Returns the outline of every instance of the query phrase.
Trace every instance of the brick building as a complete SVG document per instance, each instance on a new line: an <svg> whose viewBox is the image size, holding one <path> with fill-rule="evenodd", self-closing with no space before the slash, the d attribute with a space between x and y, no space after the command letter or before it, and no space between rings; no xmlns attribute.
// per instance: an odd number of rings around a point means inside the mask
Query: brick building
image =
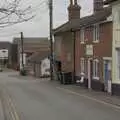
<svg viewBox="0 0 120 120"><path fill-rule="evenodd" d="M66 72L70 72L71 74L74 73L75 68L74 65L74 38L73 40L74 36L74 35L72 31L72 26L75 26L78 22L80 18L80 11L81 7L77 4L77 0L74 0L74 3L73 0L70 0L70 4L68 8L68 21L64 24L55 29L54 30L55 44L54 49L55 47L55 56L56 62L57 60L60 64L61 62L61 71Z"/></svg>
<svg viewBox="0 0 120 120"><path fill-rule="evenodd" d="M35 38L32 37L28 38L24 38L23 43L23 50L26 57L25 58L25 64L24 62L26 69L31 69L31 66L27 65L27 58L29 57L36 52L38 52L42 50L44 51L45 50L49 50L50 48L49 49L50 43L48 40L49 39L45 37L43 38ZM14 61L13 66L18 65L16 66L20 66L20 58L21 50L20 52L21 46L21 42L20 38L14 38L13 40L13 44L17 46L17 59L16 64Z"/></svg>
<svg viewBox="0 0 120 120"><path fill-rule="evenodd" d="M74 73L75 78L80 80L81 78L81 73L85 73L85 79L82 84L89 88L92 88L96 90L108 90L108 80L111 80L111 70L112 50L112 28L113 24L112 23L111 14L112 12L110 7L104 7L103 0L94 0L93 4L94 8L93 9L94 11L92 15L80 18L80 11L81 7L78 5L77 0L74 1L70 0L70 4L68 8L68 10L69 18L68 16L69 21L54 30L55 36L55 53L56 59L60 60L62 64L62 71L70 72Z"/></svg>
<svg viewBox="0 0 120 120"><path fill-rule="evenodd" d="M112 54L112 30L113 26L111 16L111 8L104 8L100 6L102 8L100 9L95 9L94 7L94 11L93 15L86 17L80 25L80 27L75 30L76 37L75 52L75 71L77 78L77 79L81 79L81 73L84 73L86 79L84 80L82 84L84 84L86 87L91 88L95 90L103 90L107 91L108 89L108 81L111 80L111 72ZM98 1L102 3L99 5L103 5L103 1L101 0ZM94 4L96 4L95 1Z"/></svg>

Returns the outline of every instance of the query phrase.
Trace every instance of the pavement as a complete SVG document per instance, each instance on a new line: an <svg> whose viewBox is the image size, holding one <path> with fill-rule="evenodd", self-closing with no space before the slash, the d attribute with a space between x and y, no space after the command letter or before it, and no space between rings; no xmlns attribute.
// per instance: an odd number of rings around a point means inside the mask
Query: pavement
<svg viewBox="0 0 120 120"><path fill-rule="evenodd" d="M4 120L4 117L3 108L1 100L0 101L0 120Z"/></svg>
<svg viewBox="0 0 120 120"><path fill-rule="evenodd" d="M112 119L117 120L120 118L120 106L103 100L103 97L108 97L112 99L120 101L119 98L115 97L107 96L102 93L91 91L86 90L78 86L68 85L69 86L60 85L59 82L54 82L50 81L47 79L36 79L32 77L19 77L19 73L12 71L8 71L6 72L0 73L0 94L1 92L0 98L2 102L4 119L7 120L114 120ZM0 120L2 120L1 117L0 115Z"/></svg>
<svg viewBox="0 0 120 120"><path fill-rule="evenodd" d="M76 94L80 94L81 96L85 96L92 97L94 99L102 101L107 103L112 104L116 106L120 107L120 96L116 96L108 94L107 92L103 92L95 91L91 89L91 90L85 88L77 85L71 85L63 86L65 85L60 85L60 89L65 90L69 90L67 91L72 92ZM59 83L55 83L53 84L57 84Z"/></svg>

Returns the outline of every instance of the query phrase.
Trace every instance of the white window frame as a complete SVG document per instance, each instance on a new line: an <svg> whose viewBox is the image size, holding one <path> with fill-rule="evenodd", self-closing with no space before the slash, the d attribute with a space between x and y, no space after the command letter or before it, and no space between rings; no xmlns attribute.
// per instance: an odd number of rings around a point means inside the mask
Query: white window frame
<svg viewBox="0 0 120 120"><path fill-rule="evenodd" d="M81 73L85 73L85 60L86 59L82 58L80 60L80 65Z"/></svg>
<svg viewBox="0 0 120 120"><path fill-rule="evenodd" d="M99 61L100 60L97 59L93 60L93 79L98 80L99 80L99 71L98 73L99 65Z"/></svg>
<svg viewBox="0 0 120 120"><path fill-rule="evenodd" d="M100 24L95 24L93 30L93 42L95 43L99 43L100 39Z"/></svg>
<svg viewBox="0 0 120 120"><path fill-rule="evenodd" d="M81 44L84 44L85 42L85 29L83 28L81 28L80 33L80 40Z"/></svg>
<svg viewBox="0 0 120 120"><path fill-rule="evenodd" d="M117 79L120 80L120 58L118 58L118 50L120 52L120 49L116 49L116 61L117 73L116 71L117 75ZM120 56L119 55L119 57L120 57ZM120 53L119 53L119 54L120 54Z"/></svg>

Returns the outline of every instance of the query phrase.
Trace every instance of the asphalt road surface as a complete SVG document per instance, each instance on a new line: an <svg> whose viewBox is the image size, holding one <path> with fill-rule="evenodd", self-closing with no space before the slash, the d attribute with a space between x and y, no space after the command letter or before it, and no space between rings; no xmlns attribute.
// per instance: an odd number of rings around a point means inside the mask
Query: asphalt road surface
<svg viewBox="0 0 120 120"><path fill-rule="evenodd" d="M71 93L61 89L59 84L54 84L54 83L47 80L40 79L38 80L33 79L35 78L29 77L20 77L14 72L2 72L4 73L0 73L0 98L2 102L3 106L4 116L5 114L5 120L119 120L120 118L120 109L113 106L106 105L96 101L80 96Z"/></svg>

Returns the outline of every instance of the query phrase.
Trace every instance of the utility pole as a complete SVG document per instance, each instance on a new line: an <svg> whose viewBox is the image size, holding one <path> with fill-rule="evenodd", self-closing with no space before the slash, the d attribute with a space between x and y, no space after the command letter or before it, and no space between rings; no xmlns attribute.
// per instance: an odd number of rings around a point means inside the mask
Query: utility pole
<svg viewBox="0 0 120 120"><path fill-rule="evenodd" d="M23 32L21 32L21 55L20 53L21 57L20 55L21 59L22 71L24 71L24 65L23 56L24 52L23 43Z"/></svg>
<svg viewBox="0 0 120 120"><path fill-rule="evenodd" d="M49 26L50 30L48 31L50 31L49 35L50 33L50 52L51 50L50 59L50 68L51 76L51 80L53 80L53 63L54 65L53 60L53 31L52 33L53 27L53 0L49 0L49 16L50 22L49 20L50 24L50 28Z"/></svg>

